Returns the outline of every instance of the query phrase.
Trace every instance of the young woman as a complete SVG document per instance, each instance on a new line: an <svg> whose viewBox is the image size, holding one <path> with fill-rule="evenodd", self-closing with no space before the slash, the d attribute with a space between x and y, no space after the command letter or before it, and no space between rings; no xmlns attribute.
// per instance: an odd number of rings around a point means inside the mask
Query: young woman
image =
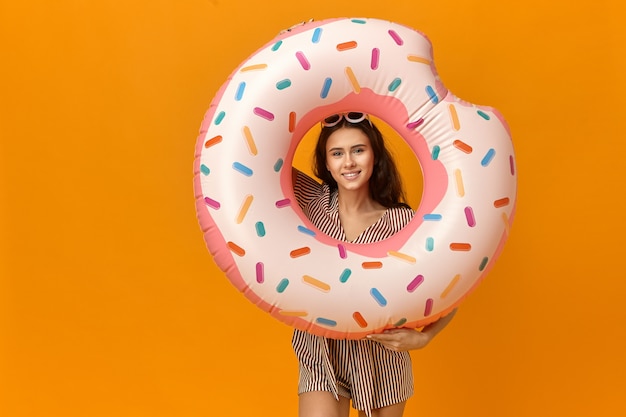
<svg viewBox="0 0 626 417"><path fill-rule="evenodd" d="M300 207L317 228L333 238L354 243L372 243L389 237L401 230L413 217L414 211L405 203L400 177L393 159L385 146L382 134L366 114L354 112L329 116L323 122L314 155L314 173L323 183L317 181L294 169L294 188ZM377 335L371 335L363 340L336 340L313 335L299 330L294 331L292 343L299 362L299 417L345 417L349 415L350 400L361 416L382 417L402 417L406 401L413 394L413 379L409 350L422 348L453 319L454 312L419 331L412 329L393 329Z"/></svg>

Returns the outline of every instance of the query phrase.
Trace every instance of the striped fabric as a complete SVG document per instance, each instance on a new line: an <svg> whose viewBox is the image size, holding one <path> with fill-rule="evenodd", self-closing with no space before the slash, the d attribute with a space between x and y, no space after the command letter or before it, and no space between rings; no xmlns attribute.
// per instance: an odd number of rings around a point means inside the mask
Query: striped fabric
<svg viewBox="0 0 626 417"><path fill-rule="evenodd" d="M314 391L329 391L336 397L340 396L351 398L353 407L371 416L371 410L395 404L407 400L413 393L413 376L410 356L408 352L395 352L387 349L377 342L366 340L335 340L313 335L296 329L293 335L292 344L299 362L300 375L298 389L299 394ZM339 218L337 191L331 193L328 185L319 183L298 171L294 187L294 192L302 210L316 227L329 236L342 241L346 240ZM352 243L372 243L389 237L397 232L411 220L414 213L410 208L390 208L377 222L366 229Z"/></svg>

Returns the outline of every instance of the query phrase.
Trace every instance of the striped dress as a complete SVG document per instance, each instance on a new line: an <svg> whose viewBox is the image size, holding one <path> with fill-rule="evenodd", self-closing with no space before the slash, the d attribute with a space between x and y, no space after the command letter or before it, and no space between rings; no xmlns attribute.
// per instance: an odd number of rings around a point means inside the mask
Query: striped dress
<svg viewBox="0 0 626 417"><path fill-rule="evenodd" d="M351 398L353 407L371 416L371 410L406 401L413 393L413 379L411 361L409 353L392 351L377 342L368 340L336 340L314 335L300 330L294 330L292 344L299 363L299 378L298 393L317 391L330 391L338 400L338 396ZM302 210L317 228L329 236L338 240L347 241L339 219L337 191L331 192L328 185L319 183L302 173L298 173L295 183L294 192ZM413 209L401 207L388 209L380 219L361 233L352 243L372 243L389 237L399 231L410 221L414 214Z"/></svg>

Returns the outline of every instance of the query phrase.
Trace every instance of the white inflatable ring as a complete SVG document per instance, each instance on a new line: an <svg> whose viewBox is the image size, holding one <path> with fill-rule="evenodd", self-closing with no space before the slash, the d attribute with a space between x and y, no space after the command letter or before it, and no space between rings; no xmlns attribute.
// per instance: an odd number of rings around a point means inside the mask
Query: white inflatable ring
<svg viewBox="0 0 626 417"><path fill-rule="evenodd" d="M356 339L391 327L419 327L432 322L454 309L487 273L502 250L514 214L516 198L516 178L514 152L507 125L496 110L463 102L445 89L435 70L430 41L421 33L401 25L376 19L334 19L304 24L283 33L249 57L233 73L219 91L206 114L196 146L194 183L197 213L209 251L229 279L248 299L281 321L300 329L328 337ZM424 186L422 200L413 220L395 236L377 243L360 245L337 241L318 231L302 213L295 199L291 181L291 165L297 145L307 131L327 115L347 111L362 111L380 118L399 133L416 154L423 172Z"/></svg>

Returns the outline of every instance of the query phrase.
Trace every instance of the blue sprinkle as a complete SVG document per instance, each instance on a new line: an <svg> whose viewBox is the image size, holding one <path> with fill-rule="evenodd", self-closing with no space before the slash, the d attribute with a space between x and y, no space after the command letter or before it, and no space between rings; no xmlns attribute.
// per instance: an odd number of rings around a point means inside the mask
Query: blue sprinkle
<svg viewBox="0 0 626 417"><path fill-rule="evenodd" d="M361 19L352 19L351 21L352 23L361 24L366 24L366 21Z"/></svg>
<svg viewBox="0 0 626 417"><path fill-rule="evenodd" d="M275 172L279 172L280 171L282 167L284 162L282 158L279 158L274 165L273 169L274 169Z"/></svg>
<svg viewBox="0 0 626 417"><path fill-rule="evenodd" d="M201 173L205 175L209 175L210 174L210 170L206 165L202 164L201 163L200 169Z"/></svg>
<svg viewBox="0 0 626 417"><path fill-rule="evenodd" d="M299 232L312 236L314 236L317 234L312 230L307 228L299 224L297 228Z"/></svg>
<svg viewBox="0 0 626 417"><path fill-rule="evenodd" d="M400 85L401 83L401 79L399 78L395 78L390 84L388 88L389 91L392 92L396 90Z"/></svg>
<svg viewBox="0 0 626 417"><path fill-rule="evenodd" d="M351 270L347 268L341 273L341 274L339 278L340 282L343 283L347 282L351 274Z"/></svg>
<svg viewBox="0 0 626 417"><path fill-rule="evenodd" d="M480 110L477 110L477 114L481 117L486 120L490 120L490 116L484 112Z"/></svg>
<svg viewBox="0 0 626 417"><path fill-rule="evenodd" d="M282 90L287 88L291 86L291 82L289 79L285 79L276 83L276 87L278 90Z"/></svg>
<svg viewBox="0 0 626 417"><path fill-rule="evenodd" d="M276 288L276 291L279 293L283 293L289 284L289 280L287 278L283 278L279 283Z"/></svg>
<svg viewBox="0 0 626 417"><path fill-rule="evenodd" d="M430 252L432 252L434 249L434 240L432 237L428 237L426 240L426 250Z"/></svg>
<svg viewBox="0 0 626 417"><path fill-rule="evenodd" d="M312 38L312 42L314 43L318 43L320 40L321 35L322 31L322 28L316 28L314 31Z"/></svg>
<svg viewBox="0 0 626 417"><path fill-rule="evenodd" d="M488 151L484 157L481 161L481 165L484 167L488 166L494 157L496 152L494 152L496 151L492 148L488 150Z"/></svg>
<svg viewBox="0 0 626 417"><path fill-rule="evenodd" d="M333 320L325 318L319 317L316 320L317 323L323 325L334 327L337 325L337 322Z"/></svg>
<svg viewBox="0 0 626 417"><path fill-rule="evenodd" d="M216 124L214 125L219 125L223 120L226 114L224 111L221 111L217 116L214 122Z"/></svg>
<svg viewBox="0 0 626 417"><path fill-rule="evenodd" d="M271 50L273 51L277 51L279 49L283 42L282 40L281 40L277 42L272 46Z"/></svg>
<svg viewBox="0 0 626 417"><path fill-rule="evenodd" d="M379 305L383 307L387 305L387 301L379 291L378 289L374 288L370 289L370 293L375 300L376 300Z"/></svg>
<svg viewBox="0 0 626 417"><path fill-rule="evenodd" d="M246 85L246 83L245 82L241 82L238 87L238 88L236 92L235 99L236 101L240 101L242 99Z"/></svg>
<svg viewBox="0 0 626 417"><path fill-rule="evenodd" d="M429 98L433 103L433 104L437 104L439 101L439 99L436 92L435 91L432 86L428 85L426 88L426 93L428 94Z"/></svg>
<svg viewBox="0 0 626 417"><path fill-rule="evenodd" d="M263 223L259 221L255 225L256 232L258 237L264 237L266 233L265 228Z"/></svg>
<svg viewBox="0 0 626 417"><path fill-rule="evenodd" d="M440 214L436 214L430 213L432 214L426 214L423 216L423 220L426 221L438 221L442 220L442 215Z"/></svg>
<svg viewBox="0 0 626 417"><path fill-rule="evenodd" d="M320 96L323 100L324 99L327 97L332 84L332 79L330 78L326 78L324 81L324 82Z"/></svg>
<svg viewBox="0 0 626 417"><path fill-rule="evenodd" d="M484 257L479 266L479 271L483 271L487 265L489 260L488 257Z"/></svg>
<svg viewBox="0 0 626 417"><path fill-rule="evenodd" d="M432 157L433 160L437 160L439 156L440 151L440 147L437 145L436 144L433 148L431 157Z"/></svg>
<svg viewBox="0 0 626 417"><path fill-rule="evenodd" d="M247 176L251 176L254 174L253 173L252 169L249 168L242 164L238 162L234 162L233 165L233 169Z"/></svg>

